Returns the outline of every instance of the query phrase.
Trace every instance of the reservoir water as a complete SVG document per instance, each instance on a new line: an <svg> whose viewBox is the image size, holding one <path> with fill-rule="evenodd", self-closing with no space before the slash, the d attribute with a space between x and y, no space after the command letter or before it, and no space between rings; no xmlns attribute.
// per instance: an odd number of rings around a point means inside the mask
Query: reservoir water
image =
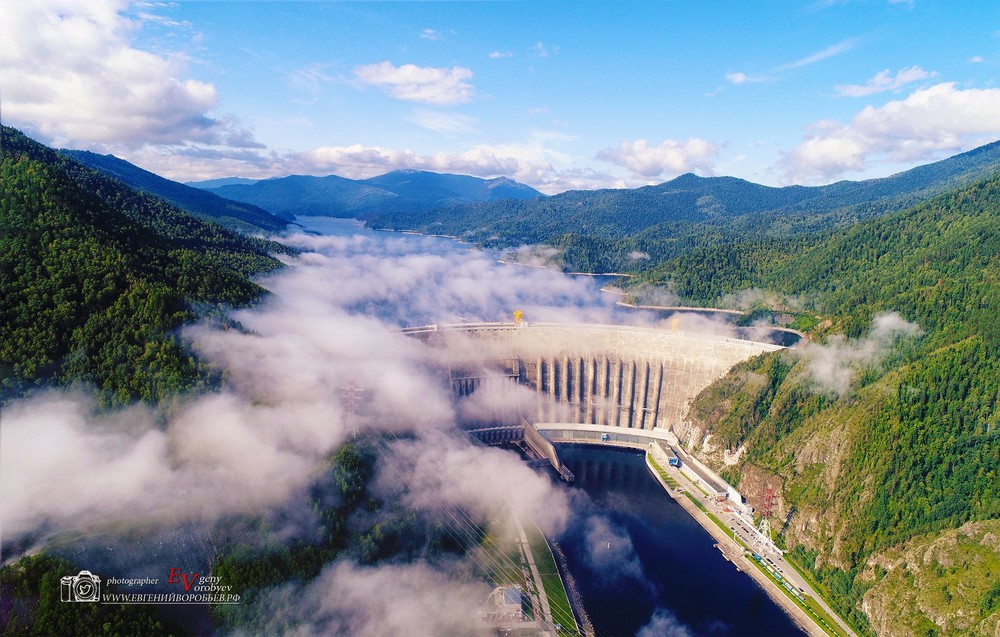
<svg viewBox="0 0 1000 637"><path fill-rule="evenodd" d="M773 343L789 347L794 346L800 338L797 334L763 327L737 327L738 314L709 310L663 310L627 307L616 304L623 297L620 293L600 291L609 286L613 287L620 277L608 275L566 275L555 270L521 265L501 265L499 261L503 255L500 251L482 249L447 237L421 235L412 233L378 231L365 228L361 222L353 219L301 216L295 220L304 230L313 234L336 237L365 237L386 246L395 254L454 255L479 255L483 261L489 261L498 269L506 269L509 277L516 279L535 275L541 284L526 287L560 289L560 294L553 298L521 298L516 301L524 306L526 320L545 321L566 319L559 309L576 309L574 320L595 323L654 325L685 331L722 333L739 338ZM472 313L459 318L467 320L510 320L511 306L495 316L477 316ZM576 289L570 290L559 284L559 280L572 281ZM427 323L450 322L439 317L427 316ZM479 273L490 277L496 274L484 271ZM418 324L410 321L403 326Z"/></svg>
<svg viewBox="0 0 1000 637"><path fill-rule="evenodd" d="M661 489L646 467L643 452L566 444L558 446L560 455L577 479L571 488L581 490L589 496L575 513L573 523L560 543L588 613L599 635L660 635L683 636L777 637L804 634L752 579L723 558L709 535Z"/></svg>

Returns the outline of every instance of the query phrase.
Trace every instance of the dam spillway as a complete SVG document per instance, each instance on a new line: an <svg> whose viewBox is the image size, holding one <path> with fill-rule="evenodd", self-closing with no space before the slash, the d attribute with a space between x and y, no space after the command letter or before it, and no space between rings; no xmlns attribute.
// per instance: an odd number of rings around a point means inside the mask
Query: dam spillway
<svg viewBox="0 0 1000 637"><path fill-rule="evenodd" d="M674 431L684 420L694 397L737 363L765 352L779 350L781 346L709 334L629 326L557 323L477 323L408 328L402 331L446 352L445 358L455 398L468 397L488 382L495 386L498 380L513 381L534 391L536 399L530 414L523 411L517 415L535 423L563 423L645 431Z"/></svg>

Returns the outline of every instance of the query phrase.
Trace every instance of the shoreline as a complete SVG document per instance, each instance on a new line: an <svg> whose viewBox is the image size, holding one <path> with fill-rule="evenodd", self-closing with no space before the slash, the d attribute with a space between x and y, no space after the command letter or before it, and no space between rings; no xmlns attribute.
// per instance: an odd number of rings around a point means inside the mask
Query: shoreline
<svg viewBox="0 0 1000 637"><path fill-rule="evenodd" d="M590 620L575 581L569 569L565 555L557 542L551 541L546 537L546 541L553 556L561 580L580 632L585 637L595 637L594 628Z"/></svg>
<svg viewBox="0 0 1000 637"><path fill-rule="evenodd" d="M636 309L670 311L680 311L703 312L732 314L741 316L746 315L746 311L721 308L710 308L690 306L670 306L648 305L636 304L623 301L618 301L615 305ZM791 329L789 328L784 328L774 327L773 329Z"/></svg>
<svg viewBox="0 0 1000 637"><path fill-rule="evenodd" d="M620 300L615 303L615 305L632 309L663 311L702 313L721 313L742 316L747 315L746 311L722 308L712 308L689 306L669 306L647 305L635 304ZM788 327L773 325L764 325L763 329L793 334L799 337L801 343L810 340L804 332ZM607 290L602 287L601 292L619 294L613 290Z"/></svg>
<svg viewBox="0 0 1000 637"><path fill-rule="evenodd" d="M497 263L507 266L514 266L525 267L548 270L552 270L568 276L608 277L616 277L620 278L637 276L636 275L627 273L617 273L613 272L603 273L577 272L565 272L554 267L548 265L506 260L501 258L496 260ZM443 235L431 235L434 236L445 236Z"/></svg>

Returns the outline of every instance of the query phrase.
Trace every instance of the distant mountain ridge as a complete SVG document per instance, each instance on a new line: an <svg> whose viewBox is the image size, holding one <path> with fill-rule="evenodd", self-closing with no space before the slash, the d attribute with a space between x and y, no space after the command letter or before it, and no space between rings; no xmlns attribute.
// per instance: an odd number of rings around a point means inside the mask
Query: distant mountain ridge
<svg viewBox="0 0 1000 637"><path fill-rule="evenodd" d="M207 189L230 185L251 185L261 180L238 177L222 178L198 181L193 181L183 182L184 185L201 189Z"/></svg>
<svg viewBox="0 0 1000 637"><path fill-rule="evenodd" d="M266 210L251 204L226 199L213 193L164 178L113 155L103 155L81 150L60 150L63 154L90 168L117 179L134 188L162 198L190 213L213 220L232 229L247 231L264 230L270 232L280 231L288 225L288 221Z"/></svg>
<svg viewBox="0 0 1000 637"><path fill-rule="evenodd" d="M364 215L370 226L383 229L414 230L455 235L471 241L515 245L544 243L557 246L568 234L595 240L619 240L631 237L642 243L711 235L715 237L780 236L848 226L860 220L916 204L944 191L966 185L1000 172L1000 142L995 142L959 155L884 178L856 182L843 181L824 186L769 187L732 177L700 177L689 173L661 184L631 189L573 190L541 199L474 202L456 209L430 209L417 213L400 214L392 210L382 210Z"/></svg>
<svg viewBox="0 0 1000 637"><path fill-rule="evenodd" d="M298 215L345 217L358 217L382 211L390 211L396 214L411 214L437 208L447 208L475 202L515 199L521 200L542 197L542 193L530 187L505 177L486 179L471 176L414 170L397 170L373 178L358 180L332 175L322 177L299 175L262 180L251 184L231 184L205 188L210 192L225 198L252 204L286 217Z"/></svg>

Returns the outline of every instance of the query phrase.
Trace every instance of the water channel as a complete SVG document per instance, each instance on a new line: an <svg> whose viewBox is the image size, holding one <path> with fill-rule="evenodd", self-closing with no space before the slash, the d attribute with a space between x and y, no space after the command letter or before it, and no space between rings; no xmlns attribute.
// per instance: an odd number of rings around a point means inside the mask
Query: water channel
<svg viewBox="0 0 1000 637"><path fill-rule="evenodd" d="M646 467L642 451L565 444L558 447L561 458L577 478L572 488L587 493L587 498L577 502L573 523L560 543L590 618L599 635L676 635L742 637L800 635L804 634L752 579L728 562L714 546L714 539L663 491Z"/></svg>

